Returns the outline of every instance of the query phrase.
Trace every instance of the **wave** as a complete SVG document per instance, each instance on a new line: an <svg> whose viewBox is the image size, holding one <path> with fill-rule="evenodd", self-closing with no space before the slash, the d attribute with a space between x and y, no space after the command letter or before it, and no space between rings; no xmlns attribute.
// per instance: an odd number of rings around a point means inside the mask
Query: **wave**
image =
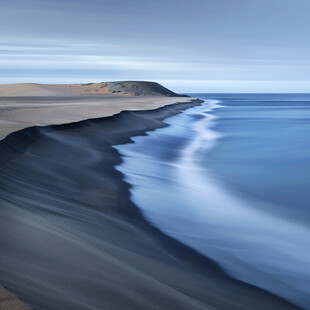
<svg viewBox="0 0 310 310"><path fill-rule="evenodd" d="M226 188L201 162L202 156L216 144L221 135L212 129L217 120L213 113L216 108L224 108L217 100L208 100L205 105L193 108L167 120L170 126L150 132L147 137L136 137L133 144L121 145L116 147L123 156L123 162L118 168L125 176L126 181L131 184L131 199L142 211L147 220L164 232L219 263L229 274L243 281L250 283L286 298L306 308L309 304L310 291L303 279L310 277L310 264L308 259L310 254L309 242L310 230L287 219L279 217L261 210L258 203L237 195ZM183 140L177 144L170 141Z"/></svg>

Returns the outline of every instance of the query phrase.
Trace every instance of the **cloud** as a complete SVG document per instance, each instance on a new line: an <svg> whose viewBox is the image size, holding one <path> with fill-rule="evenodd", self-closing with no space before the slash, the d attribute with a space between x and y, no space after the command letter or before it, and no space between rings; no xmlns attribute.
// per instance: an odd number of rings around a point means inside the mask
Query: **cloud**
<svg viewBox="0 0 310 310"><path fill-rule="evenodd" d="M308 82L310 78L310 65L299 59L274 61L267 58L263 59L221 58L207 57L203 60L197 61L186 61L173 57L134 56L126 55L126 49L121 55L113 56L113 49L120 48L112 45L76 43L56 43L42 44L36 42L24 44L11 42L1 42L0 47L0 83L29 82L63 83L84 82L97 82L107 80L152 80L163 81L174 89L185 92L195 91L230 92L252 91L261 92L297 91L309 92ZM299 79L300 87L295 86Z"/></svg>

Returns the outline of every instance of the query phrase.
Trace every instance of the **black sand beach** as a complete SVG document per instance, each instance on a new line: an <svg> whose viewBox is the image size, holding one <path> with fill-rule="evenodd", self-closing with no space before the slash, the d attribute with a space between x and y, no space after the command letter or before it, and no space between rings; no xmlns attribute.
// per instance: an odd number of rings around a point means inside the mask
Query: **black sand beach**
<svg viewBox="0 0 310 310"><path fill-rule="evenodd" d="M0 228L1 253L0 258L0 284L19 296L22 300L35 309L221 309L225 310L258 309L298 309L294 305L259 289L228 277L218 266L203 256L160 232L146 222L137 208L129 199L129 186L115 168L122 160L112 145L129 142L131 137L166 125L162 120L200 102L196 101L191 104L177 104L151 111L123 112L115 116L58 126L33 127L13 133L0 142Z"/></svg>

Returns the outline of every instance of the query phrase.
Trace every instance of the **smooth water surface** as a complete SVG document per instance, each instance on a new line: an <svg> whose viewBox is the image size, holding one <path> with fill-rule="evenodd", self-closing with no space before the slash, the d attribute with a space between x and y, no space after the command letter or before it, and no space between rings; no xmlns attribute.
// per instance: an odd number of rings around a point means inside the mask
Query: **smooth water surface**
<svg viewBox="0 0 310 310"><path fill-rule="evenodd" d="M167 234L188 245L219 263L229 274L239 279L263 288L292 301L306 309L310 309L310 142L308 135L310 131L310 95L251 95L247 94L221 95L196 94L195 96L205 100L204 104L187 110L180 114L166 120L170 126L149 132L147 136L133 138L134 143L116 146L125 161L118 168L125 176L125 180L131 184L131 199L139 206L147 220Z"/></svg>

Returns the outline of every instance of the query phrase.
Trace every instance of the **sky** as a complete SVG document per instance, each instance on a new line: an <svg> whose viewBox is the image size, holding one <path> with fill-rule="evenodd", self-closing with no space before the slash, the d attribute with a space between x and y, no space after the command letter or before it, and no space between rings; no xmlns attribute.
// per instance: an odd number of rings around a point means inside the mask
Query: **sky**
<svg viewBox="0 0 310 310"><path fill-rule="evenodd" d="M147 80L159 82L175 91L182 92L310 92L310 0L108 0L0 0L0 83L36 82L41 83L79 83L121 80Z"/></svg>

